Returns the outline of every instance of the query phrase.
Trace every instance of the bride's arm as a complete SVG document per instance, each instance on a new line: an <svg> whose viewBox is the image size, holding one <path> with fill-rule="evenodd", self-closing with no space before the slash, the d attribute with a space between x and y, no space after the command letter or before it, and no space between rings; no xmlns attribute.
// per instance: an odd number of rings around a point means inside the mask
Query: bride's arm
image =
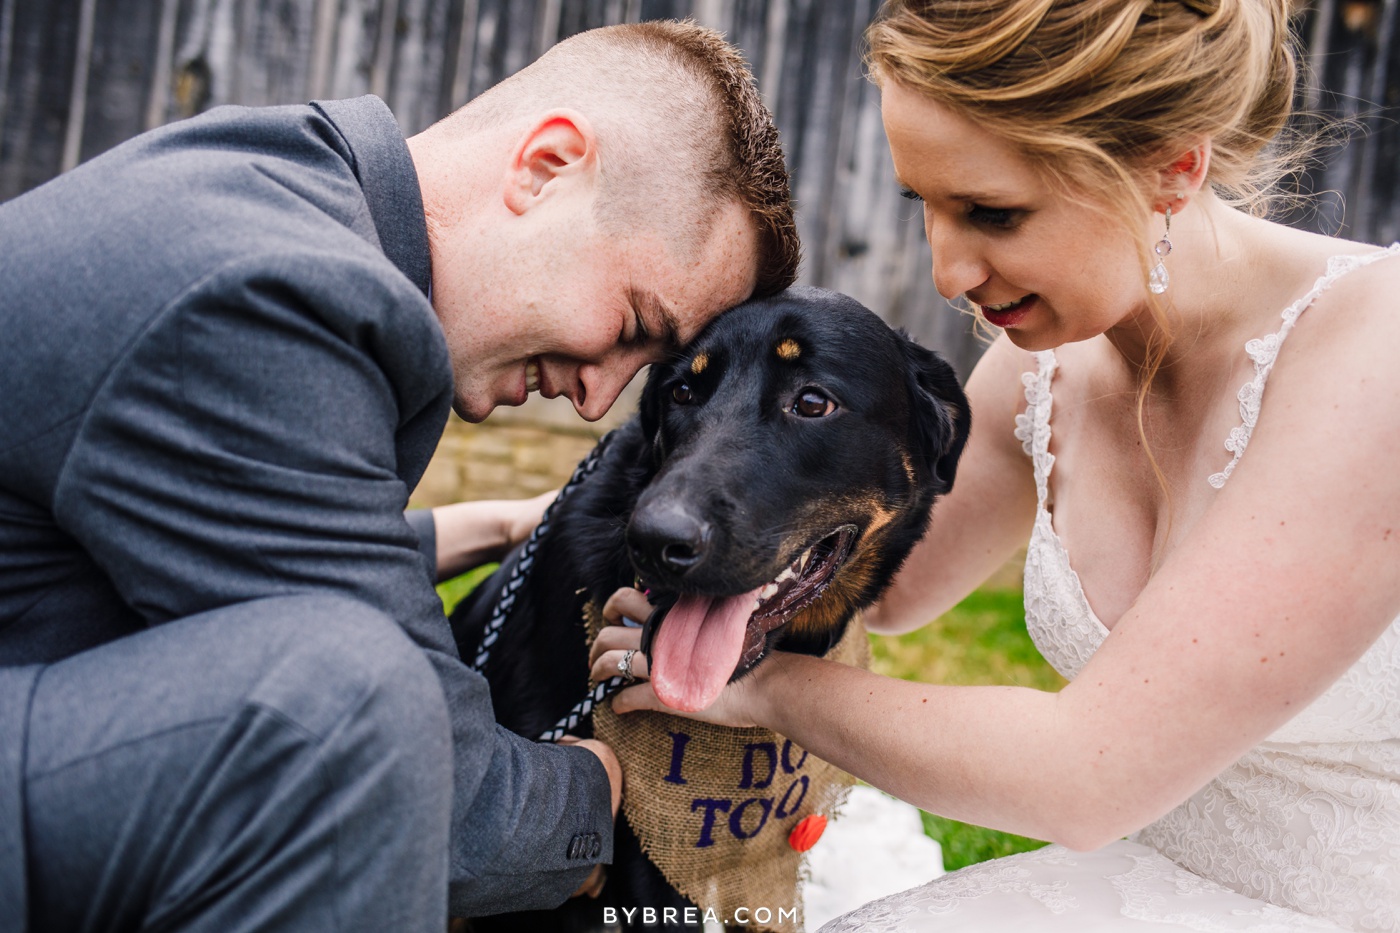
<svg viewBox="0 0 1400 933"><path fill-rule="evenodd" d="M1317 312L1286 344L1249 449L1209 510L1168 558L1074 682L1056 695L1012 687L947 687L897 681L809 657L778 654L725 692L706 718L768 726L884 790L948 816L1090 850L1142 827L1176 805L1309 704L1356 661L1400 612L1400 484L1395 470L1400 454L1400 371L1391 356L1400 342L1400 321L1377 297L1400 292L1400 275L1365 295L1339 284L1331 296L1332 320ZM616 709L657 708L648 684L620 693Z"/></svg>
<svg viewBox="0 0 1400 933"><path fill-rule="evenodd" d="M1028 540L1035 514L1036 496L1032 461L1014 435L1015 417L1026 405L1021 373L1035 371L1034 358L1002 336L986 351L965 385L973 417L971 433L958 467L953 490L936 503L928 532L910 555L889 590L862 617L869 630L888 635L920 627L954 606L1014 555Z"/></svg>

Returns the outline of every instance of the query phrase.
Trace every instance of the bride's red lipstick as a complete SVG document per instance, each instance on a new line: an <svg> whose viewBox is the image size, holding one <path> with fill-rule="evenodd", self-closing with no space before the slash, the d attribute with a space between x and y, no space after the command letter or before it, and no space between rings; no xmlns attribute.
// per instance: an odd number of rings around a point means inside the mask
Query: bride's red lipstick
<svg viewBox="0 0 1400 933"><path fill-rule="evenodd" d="M979 304L979 307L987 321L995 326L1003 329L1017 326L1033 310L1038 296L1032 294L1021 299L1007 309L995 310Z"/></svg>

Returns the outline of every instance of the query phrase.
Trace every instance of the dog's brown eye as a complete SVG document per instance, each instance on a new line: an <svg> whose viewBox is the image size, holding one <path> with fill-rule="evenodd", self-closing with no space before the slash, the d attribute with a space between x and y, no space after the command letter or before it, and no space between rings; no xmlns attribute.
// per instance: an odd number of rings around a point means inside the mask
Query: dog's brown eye
<svg viewBox="0 0 1400 933"><path fill-rule="evenodd" d="M672 390L672 398L678 404L684 405L690 403L693 397L693 393L688 384L682 382L675 385Z"/></svg>
<svg viewBox="0 0 1400 933"><path fill-rule="evenodd" d="M804 417L813 418L823 417L832 413L836 408L835 403L819 391L812 389L806 389L800 393L790 409L793 413Z"/></svg>

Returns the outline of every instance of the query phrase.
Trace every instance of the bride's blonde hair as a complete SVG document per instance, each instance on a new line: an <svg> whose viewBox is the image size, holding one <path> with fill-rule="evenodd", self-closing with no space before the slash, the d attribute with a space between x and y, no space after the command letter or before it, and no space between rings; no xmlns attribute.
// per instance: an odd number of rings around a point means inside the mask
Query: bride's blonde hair
<svg viewBox="0 0 1400 933"><path fill-rule="evenodd" d="M1138 231L1159 196L1161 176L1181 154L1209 138L1212 149L1207 182L1222 200L1257 214L1267 212L1278 178L1298 169L1310 147L1307 139L1281 136L1289 122L1295 82L1294 42L1288 24L1289 0L887 0L867 33L867 65L876 84L891 81L944 105L1017 146L1050 181L1072 196L1099 205L1128 231ZM1138 425L1144 444L1143 403L1170 341L1172 329L1166 303L1149 294L1148 305L1158 326L1138 386ZM1156 237L1138 244L1144 278L1156 260L1149 250ZM1167 485L1154 459L1152 465L1164 489Z"/></svg>

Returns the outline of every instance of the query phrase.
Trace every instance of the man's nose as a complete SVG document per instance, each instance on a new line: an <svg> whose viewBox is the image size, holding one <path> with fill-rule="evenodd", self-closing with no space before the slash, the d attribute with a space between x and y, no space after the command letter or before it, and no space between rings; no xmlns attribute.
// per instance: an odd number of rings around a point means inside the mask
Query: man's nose
<svg viewBox="0 0 1400 933"><path fill-rule="evenodd" d="M928 219L925 226L932 257L932 276L935 287L941 296L950 301L979 286L989 278L987 266L974 237L964 230L958 230L953 221Z"/></svg>
<svg viewBox="0 0 1400 933"><path fill-rule="evenodd" d="M578 383L571 398L576 410L584 420L591 422L601 419L615 402L623 390L642 368L643 362L630 360L609 360L600 364L582 366L578 371Z"/></svg>

